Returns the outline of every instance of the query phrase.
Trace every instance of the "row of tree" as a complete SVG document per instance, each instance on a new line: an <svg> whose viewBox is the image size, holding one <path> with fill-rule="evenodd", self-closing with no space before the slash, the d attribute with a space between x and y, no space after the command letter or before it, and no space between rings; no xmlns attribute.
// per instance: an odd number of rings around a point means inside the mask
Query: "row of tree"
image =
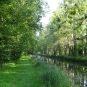
<svg viewBox="0 0 87 87"><path fill-rule="evenodd" d="M40 21L41 18L44 13L43 10L43 6L44 2L41 0L0 0L0 64L3 65L1 64L7 61L12 60L17 61L20 57L23 52L31 52L33 50L37 43L36 36L36 31L41 28L39 26L41 25L39 21Z"/></svg>
<svg viewBox="0 0 87 87"><path fill-rule="evenodd" d="M38 52L45 54L56 55L72 55L79 56L77 55L82 56L87 56L87 0L64 0L63 3L61 3L59 8L54 12L52 17L48 25L46 25L40 33L40 34L39 38L38 38L40 42L38 50Z"/></svg>

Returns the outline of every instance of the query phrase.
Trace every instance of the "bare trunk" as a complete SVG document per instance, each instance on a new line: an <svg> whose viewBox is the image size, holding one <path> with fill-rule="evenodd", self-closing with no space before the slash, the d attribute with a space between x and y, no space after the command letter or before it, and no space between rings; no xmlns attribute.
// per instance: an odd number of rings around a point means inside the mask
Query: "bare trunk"
<svg viewBox="0 0 87 87"><path fill-rule="evenodd" d="M65 50L64 54L66 55L67 54L67 50L65 46Z"/></svg>
<svg viewBox="0 0 87 87"><path fill-rule="evenodd" d="M76 33L74 33L74 55L76 55Z"/></svg>
<svg viewBox="0 0 87 87"><path fill-rule="evenodd" d="M82 54L84 57L84 37L82 37Z"/></svg>
<svg viewBox="0 0 87 87"><path fill-rule="evenodd" d="M87 55L87 27L86 29L86 57Z"/></svg>

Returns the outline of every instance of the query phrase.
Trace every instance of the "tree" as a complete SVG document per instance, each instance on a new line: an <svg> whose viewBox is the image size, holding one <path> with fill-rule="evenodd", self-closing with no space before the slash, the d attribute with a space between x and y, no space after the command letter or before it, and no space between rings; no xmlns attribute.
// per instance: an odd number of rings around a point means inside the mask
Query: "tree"
<svg viewBox="0 0 87 87"><path fill-rule="evenodd" d="M20 57L22 53L23 52L27 52L29 50L33 49L33 48L36 44L37 43L36 36L36 32L39 28L39 24L40 24L39 22L41 18L42 14L43 16L43 11L42 4L43 6L43 1L39 0L3 0L5 1L0 1L0 26L1 24L0 29L0 61L4 60L2 59L14 60L18 60Z"/></svg>

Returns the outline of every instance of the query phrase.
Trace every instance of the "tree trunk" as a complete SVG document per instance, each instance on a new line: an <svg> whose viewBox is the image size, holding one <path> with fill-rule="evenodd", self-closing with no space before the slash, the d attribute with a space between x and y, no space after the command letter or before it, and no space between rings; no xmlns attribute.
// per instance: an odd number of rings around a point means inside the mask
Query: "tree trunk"
<svg viewBox="0 0 87 87"><path fill-rule="evenodd" d="M74 55L76 55L76 32L75 29L73 33L75 34L73 34L74 46Z"/></svg>
<svg viewBox="0 0 87 87"><path fill-rule="evenodd" d="M78 43L76 43L76 56L78 56Z"/></svg>
<svg viewBox="0 0 87 87"><path fill-rule="evenodd" d="M65 54L66 56L67 52L66 46L65 45L64 55Z"/></svg>
<svg viewBox="0 0 87 87"><path fill-rule="evenodd" d="M87 27L86 29L86 57L87 55Z"/></svg>
<svg viewBox="0 0 87 87"><path fill-rule="evenodd" d="M84 56L84 37L82 37L82 56Z"/></svg>

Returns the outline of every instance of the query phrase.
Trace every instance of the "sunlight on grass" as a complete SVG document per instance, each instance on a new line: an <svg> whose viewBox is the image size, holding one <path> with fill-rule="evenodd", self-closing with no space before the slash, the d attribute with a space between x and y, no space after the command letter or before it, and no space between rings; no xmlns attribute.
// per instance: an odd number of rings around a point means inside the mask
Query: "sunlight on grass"
<svg viewBox="0 0 87 87"><path fill-rule="evenodd" d="M9 63L8 66L12 67L16 67L16 64L14 63Z"/></svg>
<svg viewBox="0 0 87 87"><path fill-rule="evenodd" d="M55 75L55 69L54 71L54 69L51 70L51 68L47 67L47 65L43 63L37 62L35 59L31 58L28 56L24 57L24 55L17 64L13 63L9 63L4 66L0 73L0 87L53 87L54 86L48 86L45 85L46 83L45 79L46 80L49 73L53 72L53 74L52 75L53 75L52 78L54 78L51 80L55 80L55 76L54 73ZM50 79L51 77L49 77L49 81L51 81ZM60 74L56 74L57 75L62 75ZM64 87L62 86L58 86L59 87ZM71 86L67 86L65 87L69 87ZM62 78L64 77L61 78L63 79L66 77ZM57 87L57 86L53 85L55 86L54 87ZM50 75L51 76L51 73Z"/></svg>
<svg viewBox="0 0 87 87"><path fill-rule="evenodd" d="M29 58L29 56L24 57L26 56L22 56L20 60L27 60L32 58L31 54Z"/></svg>
<svg viewBox="0 0 87 87"><path fill-rule="evenodd" d="M5 72L2 73L5 74L9 74L14 73L14 74L18 72L9 71L5 71Z"/></svg>
<svg viewBox="0 0 87 87"><path fill-rule="evenodd" d="M28 60L28 58L22 58L19 60Z"/></svg>

